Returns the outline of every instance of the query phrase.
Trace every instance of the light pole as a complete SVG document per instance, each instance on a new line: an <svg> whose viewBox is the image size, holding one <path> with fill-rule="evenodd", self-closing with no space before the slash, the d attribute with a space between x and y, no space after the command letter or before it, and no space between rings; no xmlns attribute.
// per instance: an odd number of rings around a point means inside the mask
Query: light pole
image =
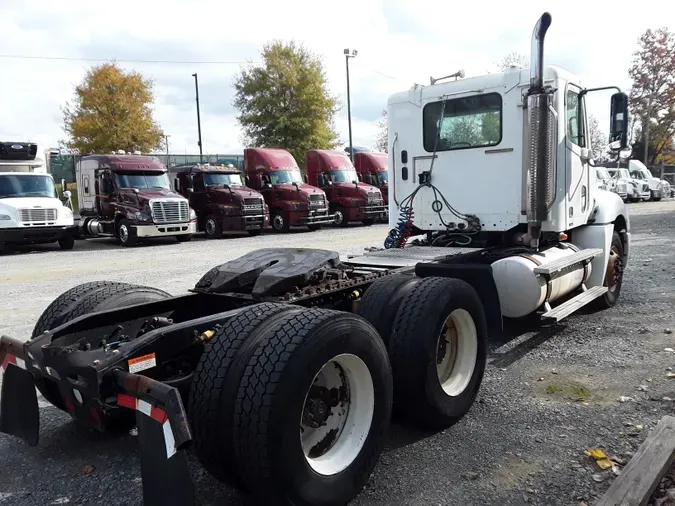
<svg viewBox="0 0 675 506"><path fill-rule="evenodd" d="M344 49L344 53L346 61L347 92L348 119L349 141L349 146L350 158L353 164L354 159L353 154L352 132L351 121L350 91L349 66L349 59L357 56L357 50L352 50L351 53L349 48Z"/></svg>
<svg viewBox="0 0 675 506"><path fill-rule="evenodd" d="M198 84L198 80L197 73L192 74L195 80L196 100L197 112L198 134L198 141L200 157L200 165L202 162L202 142L201 133L200 114L199 99Z"/></svg>
<svg viewBox="0 0 675 506"><path fill-rule="evenodd" d="M166 153L166 166L169 167L169 140L168 140L170 136L171 135L165 134Z"/></svg>

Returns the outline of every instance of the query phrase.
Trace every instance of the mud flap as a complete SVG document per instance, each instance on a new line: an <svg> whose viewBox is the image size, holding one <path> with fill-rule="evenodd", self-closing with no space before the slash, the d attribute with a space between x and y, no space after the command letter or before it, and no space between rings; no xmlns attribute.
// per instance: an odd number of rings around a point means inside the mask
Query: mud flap
<svg viewBox="0 0 675 506"><path fill-rule="evenodd" d="M32 374L26 370L12 363L7 363L3 378L0 402L0 432L15 436L23 440L31 446L37 446L39 435L39 411L36 390Z"/></svg>
<svg viewBox="0 0 675 506"><path fill-rule="evenodd" d="M163 425L140 411L136 411L136 416L140 448L141 474L143 485L143 505L148 506L164 506L168 504L194 505L194 490L185 450L179 450L168 457L168 453L165 430L168 425Z"/></svg>

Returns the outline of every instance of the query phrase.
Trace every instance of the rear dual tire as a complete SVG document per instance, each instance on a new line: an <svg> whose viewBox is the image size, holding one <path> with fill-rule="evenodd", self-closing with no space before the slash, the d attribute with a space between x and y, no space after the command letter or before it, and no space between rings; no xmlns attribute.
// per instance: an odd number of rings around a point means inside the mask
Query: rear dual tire
<svg viewBox="0 0 675 506"><path fill-rule="evenodd" d="M233 330L223 330L201 357L189 402L197 456L213 475L253 492L259 504L292 504L296 506L334 506L346 504L359 492L371 474L382 448L391 413L392 394L391 371L384 344L372 325L356 315L331 310L302 308L277 304L260 304L246 309L227 324Z"/></svg>

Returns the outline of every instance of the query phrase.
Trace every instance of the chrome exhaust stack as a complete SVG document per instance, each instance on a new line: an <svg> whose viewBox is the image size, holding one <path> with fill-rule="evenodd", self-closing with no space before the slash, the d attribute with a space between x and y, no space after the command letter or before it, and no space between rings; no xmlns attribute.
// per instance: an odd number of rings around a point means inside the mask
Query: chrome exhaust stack
<svg viewBox="0 0 675 506"><path fill-rule="evenodd" d="M527 213L528 219L528 230L527 237L531 247L538 248L541 235L542 222L546 221L552 204L555 199L557 124L557 116L553 103L553 91L544 87L544 38L552 20L551 16L547 11L540 18L534 28L532 35L530 73L530 87L527 94L528 128L529 133L527 149L528 187Z"/></svg>

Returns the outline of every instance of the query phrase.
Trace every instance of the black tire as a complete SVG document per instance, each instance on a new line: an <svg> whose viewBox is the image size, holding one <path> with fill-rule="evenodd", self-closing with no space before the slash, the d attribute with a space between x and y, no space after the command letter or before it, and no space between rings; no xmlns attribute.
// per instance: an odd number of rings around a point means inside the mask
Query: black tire
<svg viewBox="0 0 675 506"><path fill-rule="evenodd" d="M389 351L394 379L394 408L396 412L421 427L434 430L445 429L460 420L471 408L481 384L485 368L487 344L487 328L485 312L475 288L464 281L452 278L429 277L419 281L401 303L394 322L389 343ZM472 321L464 326L473 328L474 337L469 330L465 332L461 342L456 348L442 347L447 352L456 349L460 355L466 350L475 350L475 357L469 352L465 364L473 365L471 372L466 369L462 376L469 379L451 395L441 386L437 365L440 337L451 314ZM452 324L459 325L453 317Z"/></svg>
<svg viewBox="0 0 675 506"><path fill-rule="evenodd" d="M117 225L117 237L121 244L126 247L132 247L136 245L138 241L138 236L132 235L130 222L126 219L121 219Z"/></svg>
<svg viewBox="0 0 675 506"><path fill-rule="evenodd" d="M316 231L321 229L323 225L319 224L309 224L307 226L310 231Z"/></svg>
<svg viewBox="0 0 675 506"><path fill-rule="evenodd" d="M253 237L255 237L261 235L262 231L262 228L258 229L252 229L248 230L248 234Z"/></svg>
<svg viewBox="0 0 675 506"><path fill-rule="evenodd" d="M64 250L72 250L74 246L75 242L75 241L74 237L69 237L58 240L59 247Z"/></svg>
<svg viewBox="0 0 675 506"><path fill-rule="evenodd" d="M35 338L47 330L53 329L82 315L121 306L164 299L170 297L169 293L153 288L124 283L107 281L96 281L75 286L58 297L44 310L33 329L32 338ZM124 409L115 409L101 413L104 425L112 430L129 428L133 426L135 418L132 411ZM66 410L56 383L44 378L38 378L35 385L46 400L61 410Z"/></svg>
<svg viewBox="0 0 675 506"><path fill-rule="evenodd" d="M178 242L180 243L189 242L193 238L193 234L184 234L186 235L181 235L175 236Z"/></svg>
<svg viewBox="0 0 675 506"><path fill-rule="evenodd" d="M235 406L233 435L236 463L244 480L255 495L255 504L307 506L343 506L358 494L368 479L379 457L390 420L392 396L391 372L384 344L373 326L357 315L325 309L306 309L298 314L288 314L274 327L266 331L247 366L240 385ZM306 394L325 364L343 354L352 354L372 378L357 384L350 382L351 388L357 387L362 400L372 395L373 409L370 424L366 421L357 432L362 435L360 447L347 444L347 448L355 448L353 458L346 467L331 474L317 472L310 465L301 444L299 421L304 418ZM335 440L348 436L349 432L339 432ZM356 406L353 413L358 417ZM355 378L345 373L344 377Z"/></svg>
<svg viewBox="0 0 675 506"><path fill-rule="evenodd" d="M654 197L652 200L655 202L657 202L661 201L662 197Z"/></svg>
<svg viewBox="0 0 675 506"><path fill-rule="evenodd" d="M363 221L362 219L362 224L366 226L370 226L374 224L376 220L374 219L364 219Z"/></svg>
<svg viewBox="0 0 675 506"><path fill-rule="evenodd" d="M272 227L275 232L284 233L288 233L290 229L290 224L284 212L279 210L275 210L271 215L270 219L270 223Z"/></svg>
<svg viewBox="0 0 675 506"><path fill-rule="evenodd" d="M394 319L404 297L410 292L412 288L421 278L414 276L402 274L388 276L376 280L366 291L358 306L356 313L364 318L374 326L387 346L388 344Z"/></svg>
<svg viewBox="0 0 675 506"><path fill-rule="evenodd" d="M334 210L335 216L334 221L335 225L342 227L348 227L349 222L346 218L346 211L342 206L337 206Z"/></svg>
<svg viewBox="0 0 675 506"><path fill-rule="evenodd" d="M610 256L603 286L608 286L608 291L601 297L595 300L593 306L599 310L612 308L619 300L623 278L624 254L623 244L619 233L615 230L613 233L610 249ZM610 286L608 277L612 276L612 271L610 268L610 262L615 262L614 269L618 268L618 278L614 278L614 286ZM617 255L614 261L613 255Z"/></svg>
<svg viewBox="0 0 675 506"><path fill-rule="evenodd" d="M222 225L220 221L213 214L209 214L205 219L204 224L204 230L206 237L210 239L214 239L221 238L223 234L222 231Z"/></svg>
<svg viewBox="0 0 675 506"><path fill-rule="evenodd" d="M207 344L200 358L191 384L188 405L188 414L193 434L195 452L203 467L217 479L242 489L246 488L233 461L233 451L232 428L234 404L239 386L244 370L257 346L262 331L276 323L282 315L290 311L302 311L300 307L288 304L261 303L247 308L229 321Z"/></svg>

